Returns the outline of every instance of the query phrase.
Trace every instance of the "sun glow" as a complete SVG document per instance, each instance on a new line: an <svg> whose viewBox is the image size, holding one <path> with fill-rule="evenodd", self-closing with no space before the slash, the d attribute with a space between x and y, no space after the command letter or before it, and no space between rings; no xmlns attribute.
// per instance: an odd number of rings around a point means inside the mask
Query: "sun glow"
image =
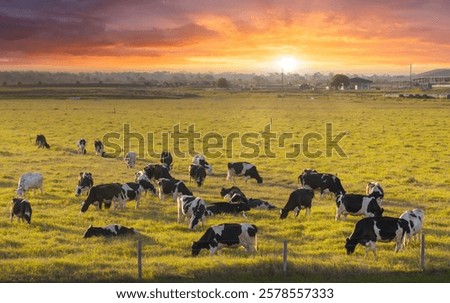
<svg viewBox="0 0 450 303"><path fill-rule="evenodd" d="M279 69L281 68L283 72L287 72L288 73L296 71L298 68L300 63L298 59L294 57L290 56L285 56L278 58L275 62L275 66L278 70Z"/></svg>

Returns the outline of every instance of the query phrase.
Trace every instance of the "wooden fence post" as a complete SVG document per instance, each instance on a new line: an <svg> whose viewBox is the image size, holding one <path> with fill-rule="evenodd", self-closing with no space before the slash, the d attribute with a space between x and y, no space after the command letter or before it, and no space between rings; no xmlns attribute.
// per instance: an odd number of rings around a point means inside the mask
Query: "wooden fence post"
<svg viewBox="0 0 450 303"><path fill-rule="evenodd" d="M140 238L137 243L137 257L138 275L138 280L141 281L142 279L142 242Z"/></svg>
<svg viewBox="0 0 450 303"><path fill-rule="evenodd" d="M288 253L287 244L287 240L284 240L283 243L283 272L286 273L287 271L287 259Z"/></svg>
<svg viewBox="0 0 450 303"><path fill-rule="evenodd" d="M425 236L422 232L421 236L420 253L420 266L422 271L425 271Z"/></svg>

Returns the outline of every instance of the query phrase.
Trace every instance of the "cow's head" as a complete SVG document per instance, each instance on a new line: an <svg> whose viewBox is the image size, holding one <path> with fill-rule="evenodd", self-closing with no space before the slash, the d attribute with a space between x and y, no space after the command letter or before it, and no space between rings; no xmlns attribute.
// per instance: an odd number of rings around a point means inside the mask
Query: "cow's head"
<svg viewBox="0 0 450 303"><path fill-rule="evenodd" d="M91 224L84 233L83 236L83 238L88 238L93 236L94 234L93 230L93 226Z"/></svg>
<svg viewBox="0 0 450 303"><path fill-rule="evenodd" d="M288 210L284 208L280 210L280 219L284 219L288 216L289 210Z"/></svg>
<svg viewBox="0 0 450 303"><path fill-rule="evenodd" d="M23 195L27 192L26 191L23 187L19 187L18 189L17 187L16 194L20 197L25 196Z"/></svg>
<svg viewBox="0 0 450 303"><path fill-rule="evenodd" d="M90 205L91 204L86 202L88 201L84 201L83 203L82 201L80 212L83 213L87 211Z"/></svg>
<svg viewBox="0 0 450 303"><path fill-rule="evenodd" d="M357 243L353 241L349 238L347 238L346 241L345 247L347 251L347 254L350 255L353 253L354 253Z"/></svg>
<svg viewBox="0 0 450 303"><path fill-rule="evenodd" d="M75 195L77 196L81 195L83 189L88 189L93 185L93 181L92 174L88 172L80 172L80 176L78 182L78 184L75 191Z"/></svg>
<svg viewBox="0 0 450 303"><path fill-rule="evenodd" d="M384 196L384 191L380 184L377 182L369 182L366 187L366 194L377 198L383 198Z"/></svg>
<svg viewBox="0 0 450 303"><path fill-rule="evenodd" d="M200 254L201 249L207 249L209 248L209 244L207 243L196 241L194 241L192 245L192 256L196 256Z"/></svg>

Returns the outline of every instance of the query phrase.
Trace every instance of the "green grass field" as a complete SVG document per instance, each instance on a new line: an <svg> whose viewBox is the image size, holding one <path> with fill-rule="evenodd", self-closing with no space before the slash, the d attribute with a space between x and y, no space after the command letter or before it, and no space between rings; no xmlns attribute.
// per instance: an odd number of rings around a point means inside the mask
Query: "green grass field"
<svg viewBox="0 0 450 303"><path fill-rule="evenodd" d="M137 240L143 240L143 280L150 282L450 282L450 151L449 147L450 103L446 100L406 100L386 99L375 93L358 94L346 93L321 94L208 91L177 91L159 92L152 97L135 99L107 98L102 95L85 97L80 89L81 100L71 100L55 91L55 98L20 98L20 92L1 99L0 160L0 282L128 282L137 281ZM419 243L414 242L398 254L394 254L394 243L377 243L378 259L364 257L364 248L359 245L353 255L347 257L344 244L360 217L348 217L347 222L335 222L335 198L315 196L310 218L302 211L297 219L290 214L286 220L279 220L279 211L251 210L246 217L220 216L209 218L205 227L190 232L186 224L176 224L177 206L168 196L165 202L149 195L141 200L141 207L136 210L132 201L124 211L90 209L80 216L79 211L83 197L74 197L74 191L79 171L92 171L95 184L133 181L135 172L149 163L159 161L146 155L139 160L136 169L128 169L121 158L94 156L93 141L111 132L122 133L124 124L129 124L132 132L144 134L144 152L148 149L147 133L155 133L155 151L161 152L162 133L171 132L178 123L184 132L191 123L201 136L214 131L224 137L233 132L260 134L271 120L274 134L292 133L284 147L273 141L271 147L277 157L264 156L264 140L255 136L248 141L260 149L259 156L251 159L240 157L241 153L252 151L235 140L233 145L209 150L222 153L221 157L208 159L216 174L207 177L204 187L196 188L193 183L187 185L207 202L221 201L220 188L233 185L226 181L226 162L244 160L256 164L265 182L261 185L239 179L236 183L248 196L267 200L279 207L283 207L290 193L297 188L297 177L304 168L337 174L348 193L363 193L368 181L380 181L385 191L385 215L398 217L405 210L420 207L425 210L426 270L422 272L419 265ZM250 222L259 226L258 252L251 257L242 249L224 250L212 258L205 250L196 258L191 257L190 248L192 241L198 240L208 225L227 222ZM20 174L31 171L41 172L44 176L44 194L30 192L26 195L33 207L32 225L9 221L9 209ZM101 226L114 223L135 227L142 235L129 238L82 238L83 232L90 224ZM323 152L320 156L310 158L304 152L294 158L285 157L304 136L311 133L318 134L308 147L310 152ZM332 123L333 138L343 131L347 134L338 143L347 156L343 157L335 151L327 157L326 123ZM173 176L189 182L188 167L192 156L174 159ZM34 143L35 135L43 133L51 146L50 150L38 150ZM288 273L282 272L282 255L283 239L288 241ZM77 155L75 142L82 137L88 140L87 155ZM138 151L138 140L132 139L131 150ZM196 141L195 150L201 153L203 145ZM178 147L186 153L187 143L182 142Z"/></svg>

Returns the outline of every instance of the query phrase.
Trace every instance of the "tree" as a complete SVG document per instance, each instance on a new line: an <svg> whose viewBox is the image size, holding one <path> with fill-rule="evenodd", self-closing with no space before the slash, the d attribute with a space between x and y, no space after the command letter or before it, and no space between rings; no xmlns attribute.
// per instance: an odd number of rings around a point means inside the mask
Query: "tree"
<svg viewBox="0 0 450 303"><path fill-rule="evenodd" d="M230 84L228 80L224 78L219 78L216 83L216 86L220 88L229 88L230 86Z"/></svg>
<svg viewBox="0 0 450 303"><path fill-rule="evenodd" d="M337 89L338 89L343 86L344 88L349 86L350 82L349 78L346 76L342 74L337 74L333 76L332 79L330 83L330 87Z"/></svg>

